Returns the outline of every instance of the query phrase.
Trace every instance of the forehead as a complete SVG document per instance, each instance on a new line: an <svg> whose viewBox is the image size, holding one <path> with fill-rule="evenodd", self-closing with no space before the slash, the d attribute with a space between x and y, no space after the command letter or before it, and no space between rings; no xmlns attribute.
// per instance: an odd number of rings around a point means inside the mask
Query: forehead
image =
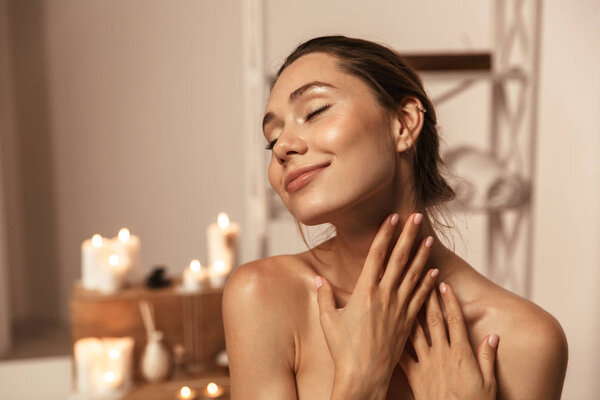
<svg viewBox="0 0 600 400"><path fill-rule="evenodd" d="M282 73L277 80L270 94L267 108L283 102L286 102L292 92L301 86L312 81L319 81L329 83L342 90L353 91L365 90L366 86L360 79L342 71L339 65L339 59L334 56L324 53L311 53L301 57L288 66Z"/></svg>

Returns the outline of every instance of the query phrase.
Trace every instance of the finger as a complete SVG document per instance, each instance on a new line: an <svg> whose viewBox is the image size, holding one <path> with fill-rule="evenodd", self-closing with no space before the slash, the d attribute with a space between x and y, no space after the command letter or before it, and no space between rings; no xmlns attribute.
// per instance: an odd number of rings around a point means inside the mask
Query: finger
<svg viewBox="0 0 600 400"><path fill-rule="evenodd" d="M440 291L446 313L446 320L447 322L451 345L466 346L470 349L471 348L469 343L467 330L465 325L463 312L453 291L449 285L443 282L440 285Z"/></svg>
<svg viewBox="0 0 600 400"><path fill-rule="evenodd" d="M394 213L386 218L377 233L371 245L363 268L357 282L356 288L374 288L378 283L378 279L381 273L396 226L399 220L398 214Z"/></svg>
<svg viewBox="0 0 600 400"><path fill-rule="evenodd" d="M335 301L333 291L331 286L327 279L320 276L315 277L315 284L317 288L317 298L320 317L321 324L333 315L335 311Z"/></svg>
<svg viewBox="0 0 600 400"><path fill-rule="evenodd" d="M380 283L380 287L387 289L390 294L396 288L401 275L409 261L413 245L418 233L420 225L423 219L423 215L419 213L415 213L408 218L390 256L385 272Z"/></svg>
<svg viewBox="0 0 600 400"><path fill-rule="evenodd" d="M415 318L425 302L435 284L435 279L439 274L439 270L437 269L430 270L422 277L418 287L414 291L410 299L406 308L407 316L410 319ZM398 291L399 302L403 302L405 297L407 296L404 292Z"/></svg>
<svg viewBox="0 0 600 400"><path fill-rule="evenodd" d="M398 288L399 300L402 305L406 303L419 279L422 279L422 271L430 255L431 247L427 245L432 243L427 238L422 241L412 261L410 266L406 271Z"/></svg>
<svg viewBox="0 0 600 400"><path fill-rule="evenodd" d="M411 334L410 339L416 354L418 360L421 360L428 354L430 347L426 337L425 332L419 321L416 319Z"/></svg>
<svg viewBox="0 0 600 400"><path fill-rule="evenodd" d="M497 354L497 347L499 339L498 335L494 334L486 336L479 346L477 354L478 363L481 370L484 381L487 385L495 385L496 380L494 375L496 354Z"/></svg>
<svg viewBox="0 0 600 400"><path fill-rule="evenodd" d="M434 288L430 293L426 303L426 319L432 343L432 347L448 345L448 343L442 311L438 299L436 290Z"/></svg>

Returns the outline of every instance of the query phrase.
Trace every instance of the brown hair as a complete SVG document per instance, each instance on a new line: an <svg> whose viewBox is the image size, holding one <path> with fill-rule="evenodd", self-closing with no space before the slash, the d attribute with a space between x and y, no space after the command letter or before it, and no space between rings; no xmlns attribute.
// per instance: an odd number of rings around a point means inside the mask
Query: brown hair
<svg viewBox="0 0 600 400"><path fill-rule="evenodd" d="M399 53L386 46L366 40L341 36L322 36L307 41L299 45L286 59L278 71L271 85L271 90L283 71L297 59L307 54L319 52L333 55L339 59L339 65L342 70L361 79L371 87L379 102L384 108L395 111L405 96L413 96L419 99L426 110L423 127L414 146L414 151L410 151L414 173L413 187L415 195L414 208L426 216L434 229L440 232L447 239L440 228L452 228L447 222L448 209L442 204L455 198L455 193L442 176L440 172L444 165L439 153L439 140L436 113L432 103L425 92L420 78ZM307 242L299 221L295 219L299 231L306 246L313 252ZM444 218L445 224L440 221L440 217Z"/></svg>

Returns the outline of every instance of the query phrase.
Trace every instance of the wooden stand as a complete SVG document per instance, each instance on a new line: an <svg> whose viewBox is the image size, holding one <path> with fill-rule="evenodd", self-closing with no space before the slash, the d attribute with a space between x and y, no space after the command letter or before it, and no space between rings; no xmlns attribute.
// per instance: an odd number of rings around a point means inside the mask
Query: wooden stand
<svg viewBox="0 0 600 400"><path fill-rule="evenodd" d="M156 329L163 332L165 342L172 350L174 346L183 346L185 371L178 371L180 377L190 376L205 371L216 370L215 357L225 346L221 304L222 298L222 289L207 289L201 293L187 293L178 291L179 282L175 282L171 287L160 289L148 289L142 286L131 287L110 295L84 289L79 284L75 285L70 305L72 343L84 337L113 337L132 336L135 342L133 360L135 381L142 382L139 366L141 352L146 343L146 333L140 313L139 302L145 300L152 304L154 310Z"/></svg>

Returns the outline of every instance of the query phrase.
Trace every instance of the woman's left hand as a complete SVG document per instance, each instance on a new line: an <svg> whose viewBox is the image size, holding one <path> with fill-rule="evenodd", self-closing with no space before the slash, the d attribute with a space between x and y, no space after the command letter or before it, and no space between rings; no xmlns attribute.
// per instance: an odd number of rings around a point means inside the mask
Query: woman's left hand
<svg viewBox="0 0 600 400"><path fill-rule="evenodd" d="M435 289L431 291L426 306L426 318L432 343L431 347L420 322L416 319L410 339L416 354L418 362L405 350L399 362L407 377L416 400L454 399L459 400L496 400L496 383L494 368L498 336L493 334L486 336L479 346L476 359L470 345L462 311L453 291L448 284L440 283L440 290L446 312L446 320L450 337L448 341L442 310Z"/></svg>

